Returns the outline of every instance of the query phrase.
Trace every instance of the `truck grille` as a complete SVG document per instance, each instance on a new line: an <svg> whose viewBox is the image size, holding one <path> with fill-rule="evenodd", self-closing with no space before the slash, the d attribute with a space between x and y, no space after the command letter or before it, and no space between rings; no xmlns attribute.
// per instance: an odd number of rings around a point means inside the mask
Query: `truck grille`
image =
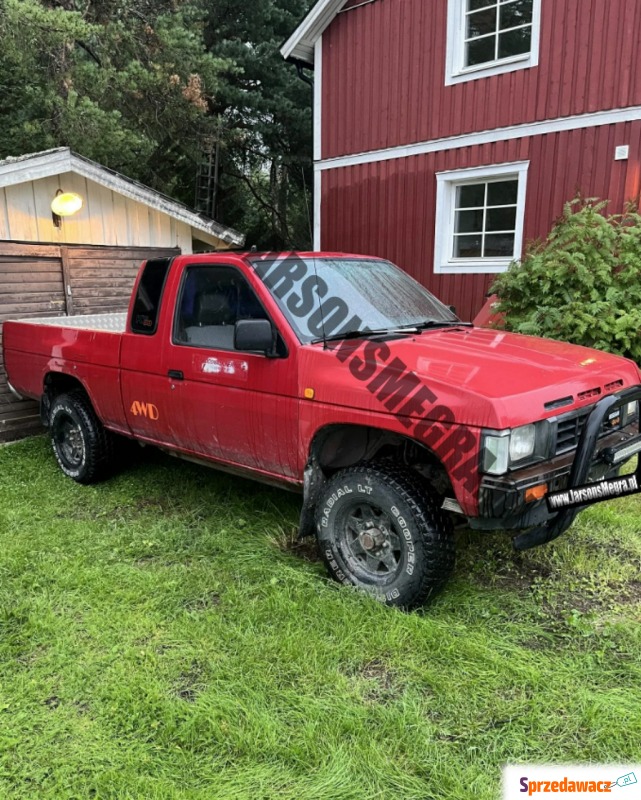
<svg viewBox="0 0 641 800"><path fill-rule="evenodd" d="M593 408L593 407L583 410L578 414L575 413L564 418L559 418L557 426L556 456L565 453L577 447L581 433L588 417ZM621 428L621 410L616 408L604 422L599 436L601 437Z"/></svg>

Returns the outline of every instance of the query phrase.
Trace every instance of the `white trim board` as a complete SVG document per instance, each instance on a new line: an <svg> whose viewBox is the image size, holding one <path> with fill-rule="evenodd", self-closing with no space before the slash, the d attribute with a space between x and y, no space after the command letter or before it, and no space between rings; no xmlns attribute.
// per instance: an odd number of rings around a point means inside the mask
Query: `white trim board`
<svg viewBox="0 0 641 800"><path fill-rule="evenodd" d="M322 56L322 36L320 36L314 45L315 55L314 90L313 129L313 144L314 162L322 160L322 78L323 73ZM313 198L313 246L316 251L321 250L321 224L322 202L322 174L315 170L314 175Z"/></svg>
<svg viewBox="0 0 641 800"><path fill-rule="evenodd" d="M641 105L628 108L597 112L505 127L449 137L351 155L338 157L317 161L314 168L321 171L379 162L491 143L566 131L641 120Z"/></svg>
<svg viewBox="0 0 641 800"><path fill-rule="evenodd" d="M315 43L333 20L344 5L347 0L318 0L306 17L281 48L281 53L284 58L298 60L314 67L315 51Z"/></svg>
<svg viewBox="0 0 641 800"><path fill-rule="evenodd" d="M322 79L323 74L322 49L322 36L315 42L315 58L313 110L313 122L314 128L313 135L314 139L313 144L314 160L319 162L322 158Z"/></svg>
<svg viewBox="0 0 641 800"><path fill-rule="evenodd" d="M321 225L322 203L322 173L318 170L314 175L314 187L313 210L314 216L313 247L315 251L321 251Z"/></svg>

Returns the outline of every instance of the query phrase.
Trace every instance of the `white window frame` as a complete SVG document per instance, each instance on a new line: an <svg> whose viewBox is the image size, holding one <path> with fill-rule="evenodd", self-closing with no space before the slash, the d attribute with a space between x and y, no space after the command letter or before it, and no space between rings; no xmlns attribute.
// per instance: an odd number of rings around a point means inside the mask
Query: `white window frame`
<svg viewBox="0 0 641 800"><path fill-rule="evenodd" d="M437 184L435 228L434 274L492 274L506 271L512 261L520 259L522 250L529 161L523 161L436 173ZM505 180L511 178L518 179L517 204L514 250L513 256L463 259L453 257L456 197L457 186L497 180Z"/></svg>
<svg viewBox="0 0 641 800"><path fill-rule="evenodd" d="M445 85L452 85L537 66L539 62L541 15L541 0L534 0L533 7L531 49L529 53L489 62L469 67L465 67L465 20L467 0L448 0L447 49L446 56Z"/></svg>

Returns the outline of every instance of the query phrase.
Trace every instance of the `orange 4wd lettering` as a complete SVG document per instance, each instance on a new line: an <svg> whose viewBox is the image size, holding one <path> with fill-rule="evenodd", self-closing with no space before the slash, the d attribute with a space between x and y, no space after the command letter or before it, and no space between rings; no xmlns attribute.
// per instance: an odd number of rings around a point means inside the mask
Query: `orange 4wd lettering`
<svg viewBox="0 0 641 800"><path fill-rule="evenodd" d="M157 421L159 418L159 412L157 407L150 403L145 403L138 401L134 401L131 407L131 413L135 416L143 416L153 421Z"/></svg>

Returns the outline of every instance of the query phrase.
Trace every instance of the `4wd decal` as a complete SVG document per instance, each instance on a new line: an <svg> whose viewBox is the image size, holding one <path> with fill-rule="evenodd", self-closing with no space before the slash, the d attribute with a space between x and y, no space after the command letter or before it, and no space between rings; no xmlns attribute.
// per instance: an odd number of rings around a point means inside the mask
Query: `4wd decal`
<svg viewBox="0 0 641 800"><path fill-rule="evenodd" d="M130 409L133 416L143 416L152 421L157 421L159 418L159 412L157 407L150 403L146 403L139 401L134 401Z"/></svg>

